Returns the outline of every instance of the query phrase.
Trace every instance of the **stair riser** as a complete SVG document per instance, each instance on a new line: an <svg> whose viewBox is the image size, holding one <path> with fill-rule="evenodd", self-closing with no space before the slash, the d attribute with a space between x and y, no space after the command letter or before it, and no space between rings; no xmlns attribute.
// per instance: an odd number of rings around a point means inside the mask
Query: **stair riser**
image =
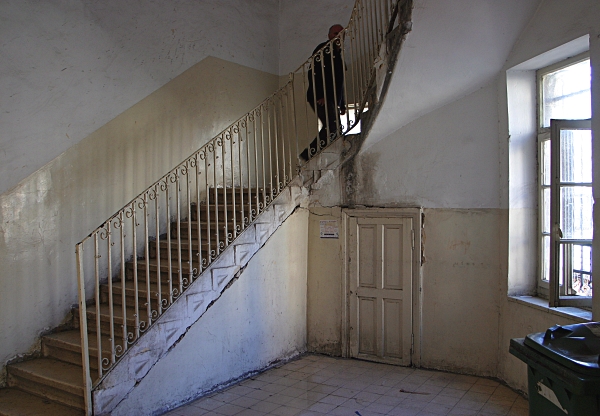
<svg viewBox="0 0 600 416"><path fill-rule="evenodd" d="M237 223L234 228L234 224L231 221L226 230L225 226L219 227L218 232L219 240L222 240L227 233L233 235L237 227L238 233L241 228L241 223ZM183 226L181 229L181 234L180 239L182 244L188 244L190 239L187 227ZM198 243L198 237L197 228L193 227L191 231L191 243L197 245ZM209 240L207 237L207 229L202 229L201 242L203 245L207 244ZM211 239L210 238L211 243L215 243L217 239L217 230L212 227L210 231ZM176 244L178 240L177 229L172 229L171 236L171 243ZM160 242L165 245L168 241L165 239ZM154 246L155 249L157 244L153 243L150 247Z"/></svg>
<svg viewBox="0 0 600 416"><path fill-rule="evenodd" d="M8 386L17 388L32 394L46 398L60 403L64 405L84 410L83 390L78 394L77 394L61 389L60 386L54 386L51 380L47 380L47 384L41 380L31 379L29 373L24 373L8 366Z"/></svg>
<svg viewBox="0 0 600 416"><path fill-rule="evenodd" d="M58 360L81 366L82 362L82 358L81 351L73 351L73 350L52 345L43 345L43 355L46 357L54 358ZM97 355L93 349L90 353L90 366L92 370L96 371L98 367L97 364Z"/></svg>
<svg viewBox="0 0 600 416"><path fill-rule="evenodd" d="M179 258L179 251L177 247L171 247L170 254L171 252L171 259L173 266L177 266ZM181 248L181 258L182 262L186 262L182 266L184 270L188 260L190 259L190 254L188 248ZM169 253L168 247L160 248L160 256L161 260L168 261ZM193 249L191 254L191 258L196 262L199 257L198 250ZM156 250L150 250L150 258L155 260L158 256ZM206 257L208 253L208 247L203 247L202 254L203 257ZM211 245L211 250L215 249L216 245Z"/></svg>
<svg viewBox="0 0 600 416"><path fill-rule="evenodd" d="M161 259L161 285L168 285L168 280L169 272L167 264L168 264L167 259ZM140 285L146 285L146 272L145 265L142 267L138 265L137 278ZM172 259L172 281L177 282L179 278L178 263L176 259ZM158 283L158 275L156 266L150 265L150 283L154 285ZM186 260L182 262L182 276L185 277L189 276L189 264ZM135 275L131 265L126 271L126 280L133 280ZM194 268L196 268L196 262L194 262Z"/></svg>
<svg viewBox="0 0 600 416"><path fill-rule="evenodd" d="M113 304L118 305L122 305L122 292L119 288L113 291ZM141 308L145 308L148 300L147 298L146 291L140 291L138 295L138 303ZM108 288L107 286L101 286L101 295L100 299L101 303L107 304L109 299ZM125 299L126 305L135 305L135 296L132 290L127 290ZM152 291L151 294L150 304L152 309L157 309L158 301L156 291ZM162 290L162 294L167 293L169 287L165 286Z"/></svg>
<svg viewBox="0 0 600 416"><path fill-rule="evenodd" d="M233 222L234 214L235 210L235 217L237 222L241 222L243 218L248 216L247 210L241 213L240 211L232 208L227 210L227 221L226 221L225 217L225 213L223 209L219 209L218 216L218 222L219 226L223 225L225 222ZM207 213L206 208L201 207L200 211L200 215L201 221L208 221L210 214L211 229L215 226L217 219L216 213L214 207L211 208L209 213ZM195 209L190 213L192 214L191 221L197 221L197 213Z"/></svg>
<svg viewBox="0 0 600 416"><path fill-rule="evenodd" d="M95 334L97 326L96 315L95 310L91 310L91 307L88 307L87 320L87 326L88 332ZM100 329L102 334L106 335L110 335L110 318L108 315L100 314ZM116 339L122 337L122 319L119 317L114 317L113 327ZM135 317L128 317L127 321L127 333L135 333ZM146 313L144 309L140 314L139 322L146 321ZM118 308L115 304L115 310ZM77 312L77 320L79 314Z"/></svg>

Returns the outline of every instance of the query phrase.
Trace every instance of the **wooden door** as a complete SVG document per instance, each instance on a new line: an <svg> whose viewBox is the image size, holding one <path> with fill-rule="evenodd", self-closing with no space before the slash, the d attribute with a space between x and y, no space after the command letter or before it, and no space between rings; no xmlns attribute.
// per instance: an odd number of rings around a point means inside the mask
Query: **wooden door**
<svg viewBox="0 0 600 416"><path fill-rule="evenodd" d="M411 365L412 323L412 269L414 246L413 218L371 218L349 217L348 239L349 307L349 329L350 355L354 357L396 364Z"/></svg>

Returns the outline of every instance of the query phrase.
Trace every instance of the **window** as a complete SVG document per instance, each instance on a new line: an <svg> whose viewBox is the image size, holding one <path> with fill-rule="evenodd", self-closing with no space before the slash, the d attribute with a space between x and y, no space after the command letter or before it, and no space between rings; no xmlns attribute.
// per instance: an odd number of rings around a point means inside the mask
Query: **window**
<svg viewBox="0 0 600 416"><path fill-rule="evenodd" d="M568 306L591 307L592 285L592 237L593 233L592 162L591 109L591 75L589 55L587 53L538 71L538 114L539 128L538 132L539 154L539 226L540 276L538 292L550 300L550 306Z"/></svg>

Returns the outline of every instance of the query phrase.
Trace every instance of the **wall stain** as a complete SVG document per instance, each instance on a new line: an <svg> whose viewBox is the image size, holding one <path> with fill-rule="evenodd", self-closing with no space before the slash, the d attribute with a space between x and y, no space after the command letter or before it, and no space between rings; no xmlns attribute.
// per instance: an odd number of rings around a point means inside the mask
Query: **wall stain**
<svg viewBox="0 0 600 416"><path fill-rule="evenodd" d="M449 244L449 248L452 250L464 250L464 254L466 254L471 245L471 241L454 240Z"/></svg>

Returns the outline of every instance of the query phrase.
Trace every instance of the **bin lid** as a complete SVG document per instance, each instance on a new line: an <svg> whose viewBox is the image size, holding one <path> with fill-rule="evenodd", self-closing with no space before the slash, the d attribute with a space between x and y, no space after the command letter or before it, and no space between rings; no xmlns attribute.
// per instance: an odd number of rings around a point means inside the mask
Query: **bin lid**
<svg viewBox="0 0 600 416"><path fill-rule="evenodd" d="M525 339L524 344L534 349L548 357L577 372L596 376L600 376L600 322L593 322L589 323L568 325L563 326L557 325L550 328L544 333L536 333L527 335Z"/></svg>

